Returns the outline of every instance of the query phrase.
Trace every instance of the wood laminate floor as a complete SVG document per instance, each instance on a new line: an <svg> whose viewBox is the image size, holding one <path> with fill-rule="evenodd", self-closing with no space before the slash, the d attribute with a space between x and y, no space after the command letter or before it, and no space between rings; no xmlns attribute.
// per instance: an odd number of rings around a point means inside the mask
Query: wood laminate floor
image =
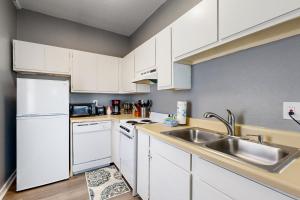
<svg viewBox="0 0 300 200"><path fill-rule="evenodd" d="M86 184L85 175L81 174L82 175L75 176L67 180L32 189L20 192L16 192L16 185L14 182L5 196L3 200L89 200L88 193ZM111 200L142 200L138 197L132 197L131 193L127 193L114 198Z"/></svg>

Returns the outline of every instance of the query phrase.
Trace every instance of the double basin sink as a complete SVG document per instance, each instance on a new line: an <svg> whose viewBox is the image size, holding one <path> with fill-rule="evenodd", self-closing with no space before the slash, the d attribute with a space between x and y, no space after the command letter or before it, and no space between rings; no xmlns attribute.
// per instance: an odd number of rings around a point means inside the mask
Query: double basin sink
<svg viewBox="0 0 300 200"><path fill-rule="evenodd" d="M292 161L296 158L300 156L300 151L296 148L268 143L261 144L257 142L247 140L236 137L223 135L218 133L199 128L187 128L189 129L178 130L166 132L162 132L162 134L177 138L209 149L227 156L231 158L251 164L270 172L279 172Z"/></svg>

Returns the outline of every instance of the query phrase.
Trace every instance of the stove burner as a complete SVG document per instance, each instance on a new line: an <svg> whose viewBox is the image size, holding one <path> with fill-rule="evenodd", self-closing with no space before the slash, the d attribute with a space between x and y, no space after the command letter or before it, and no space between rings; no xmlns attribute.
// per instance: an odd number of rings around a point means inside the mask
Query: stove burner
<svg viewBox="0 0 300 200"><path fill-rule="evenodd" d="M145 119L141 120L141 122L149 123L153 122L149 119Z"/></svg>
<svg viewBox="0 0 300 200"><path fill-rule="evenodd" d="M138 123L137 121L131 120L129 121L126 122L126 123L134 125Z"/></svg>

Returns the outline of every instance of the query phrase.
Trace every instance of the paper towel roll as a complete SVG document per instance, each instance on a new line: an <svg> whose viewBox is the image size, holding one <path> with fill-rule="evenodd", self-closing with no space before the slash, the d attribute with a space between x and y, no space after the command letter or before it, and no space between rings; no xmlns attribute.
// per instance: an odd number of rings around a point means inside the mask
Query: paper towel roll
<svg viewBox="0 0 300 200"><path fill-rule="evenodd" d="M187 102L185 101L178 101L177 104L177 118L178 124L185 125L186 123L186 118L187 106Z"/></svg>

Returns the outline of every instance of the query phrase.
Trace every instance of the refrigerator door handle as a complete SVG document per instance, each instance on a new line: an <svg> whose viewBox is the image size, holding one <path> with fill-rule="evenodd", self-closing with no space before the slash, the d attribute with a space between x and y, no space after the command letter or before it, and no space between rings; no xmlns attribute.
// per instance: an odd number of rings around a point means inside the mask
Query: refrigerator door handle
<svg viewBox="0 0 300 200"><path fill-rule="evenodd" d="M32 117L44 117L59 116L64 116L67 114L59 113L53 113L49 114L34 114L20 115L16 117L20 117L25 118L27 117L29 118Z"/></svg>

